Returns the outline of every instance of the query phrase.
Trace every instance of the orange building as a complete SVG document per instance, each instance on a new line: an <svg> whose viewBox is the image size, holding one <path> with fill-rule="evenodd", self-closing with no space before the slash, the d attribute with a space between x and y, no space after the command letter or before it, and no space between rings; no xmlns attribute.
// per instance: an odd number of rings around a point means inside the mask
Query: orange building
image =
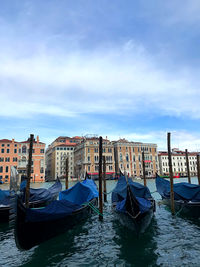
<svg viewBox="0 0 200 267"><path fill-rule="evenodd" d="M6 139L1 139L0 142L0 183L4 182L9 183L10 179L10 172L11 166L13 166L17 167L19 158L18 151L18 146L19 146L18 142L14 141L14 139L10 140Z"/></svg>
<svg viewBox="0 0 200 267"><path fill-rule="evenodd" d="M25 141L19 142L14 141L14 139L10 140L6 139L2 139L0 142L0 182L10 183L10 170L11 166L16 166L20 177L23 175L26 175L28 161L29 151L29 140ZM36 141L35 139L33 145L32 164L31 177L32 181L39 182L45 182L45 144L39 141L38 135Z"/></svg>

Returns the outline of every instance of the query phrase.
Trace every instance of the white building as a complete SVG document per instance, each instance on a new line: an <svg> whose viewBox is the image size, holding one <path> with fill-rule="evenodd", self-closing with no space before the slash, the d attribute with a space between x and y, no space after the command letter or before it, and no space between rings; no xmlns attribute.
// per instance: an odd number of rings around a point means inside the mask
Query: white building
<svg viewBox="0 0 200 267"><path fill-rule="evenodd" d="M180 174L180 176L187 176L186 156L184 151L180 151L176 149L173 149L172 152L171 156L172 160L172 166L173 174L176 175ZM159 156L160 174L163 175L169 175L169 170L168 153L166 152L159 152ZM197 176L197 152L188 152L189 169L191 177L192 176Z"/></svg>

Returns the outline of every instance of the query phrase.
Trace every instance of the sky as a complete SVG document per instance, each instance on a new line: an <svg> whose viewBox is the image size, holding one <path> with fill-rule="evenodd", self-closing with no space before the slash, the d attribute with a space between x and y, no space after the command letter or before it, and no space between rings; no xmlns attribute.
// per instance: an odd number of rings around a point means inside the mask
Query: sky
<svg viewBox="0 0 200 267"><path fill-rule="evenodd" d="M74 0L10 0L0 2L0 139L6 138L21 141L27 139L31 133L40 136L40 140L48 145L59 136L84 136L88 134L97 134L112 140L124 138L130 141L156 143L159 150L167 150L167 132L171 132L172 146L191 151L200 151L200 18L200 4L199 0L176 0L163 1L157 0Z"/></svg>

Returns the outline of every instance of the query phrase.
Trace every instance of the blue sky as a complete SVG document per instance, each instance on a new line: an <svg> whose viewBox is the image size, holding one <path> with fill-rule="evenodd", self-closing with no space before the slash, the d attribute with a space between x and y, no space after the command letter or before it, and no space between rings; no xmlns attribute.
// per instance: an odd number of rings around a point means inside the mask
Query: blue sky
<svg viewBox="0 0 200 267"><path fill-rule="evenodd" d="M158 144L159 149L166 149L166 135L167 131L172 131L172 146L194 150L200 150L200 81L199 77L200 61L200 15L200 2L196 0L187 0L183 2L178 0L169 1L117 0L113 1L99 0L47 0L14 0L0 2L0 121L1 125L0 138L14 138L19 141L25 139L32 133L39 135L41 140L48 144L61 135L73 136L77 135L98 134L113 140L124 137L131 141L152 142Z"/></svg>

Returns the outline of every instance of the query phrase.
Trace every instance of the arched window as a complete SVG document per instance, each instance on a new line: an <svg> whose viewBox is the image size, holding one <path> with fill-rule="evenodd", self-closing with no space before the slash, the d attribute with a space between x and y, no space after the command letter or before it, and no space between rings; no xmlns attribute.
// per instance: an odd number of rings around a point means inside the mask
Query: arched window
<svg viewBox="0 0 200 267"><path fill-rule="evenodd" d="M126 156L126 161L129 161L129 157L127 153Z"/></svg>
<svg viewBox="0 0 200 267"><path fill-rule="evenodd" d="M124 161L122 159L122 153L120 153L120 161Z"/></svg>
<svg viewBox="0 0 200 267"><path fill-rule="evenodd" d="M26 147L25 144L22 148L22 153L26 153Z"/></svg>

